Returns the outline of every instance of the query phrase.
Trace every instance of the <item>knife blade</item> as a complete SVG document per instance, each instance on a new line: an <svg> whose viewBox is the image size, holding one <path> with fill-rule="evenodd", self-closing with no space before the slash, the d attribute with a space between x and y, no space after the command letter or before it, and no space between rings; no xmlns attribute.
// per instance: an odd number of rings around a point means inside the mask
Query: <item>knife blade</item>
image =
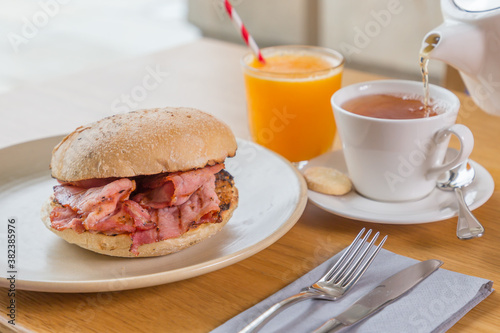
<svg viewBox="0 0 500 333"><path fill-rule="evenodd" d="M343 328L354 324L368 317L403 295L426 278L443 264L441 260L432 259L426 261L420 262L400 271L385 280L368 293L359 299L345 311L324 323L324 324L314 331L314 333L322 333L335 332Z"/></svg>

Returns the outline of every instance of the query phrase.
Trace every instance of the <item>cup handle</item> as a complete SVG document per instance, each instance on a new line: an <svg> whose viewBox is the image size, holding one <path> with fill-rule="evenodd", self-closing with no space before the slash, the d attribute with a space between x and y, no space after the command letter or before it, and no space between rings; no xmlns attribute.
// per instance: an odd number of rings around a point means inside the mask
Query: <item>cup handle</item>
<svg viewBox="0 0 500 333"><path fill-rule="evenodd" d="M441 130L436 133L434 137L434 141L436 144L440 142L445 139L448 135L453 134L459 139L460 143L460 149L458 155L451 161L442 165L437 166L430 169L427 173L427 178L430 179L443 173L463 163L467 160L473 149L474 143L474 138L472 133L469 128L461 124L456 124L448 128Z"/></svg>

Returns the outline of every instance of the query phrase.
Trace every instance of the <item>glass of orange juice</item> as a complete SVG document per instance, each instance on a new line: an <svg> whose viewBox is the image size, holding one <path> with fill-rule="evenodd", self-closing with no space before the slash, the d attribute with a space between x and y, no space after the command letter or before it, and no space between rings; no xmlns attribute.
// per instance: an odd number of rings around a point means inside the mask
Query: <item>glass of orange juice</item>
<svg viewBox="0 0 500 333"><path fill-rule="evenodd" d="M248 114L251 135L254 141L280 154L292 162L302 162L329 151L332 147L336 131L336 127L330 101L331 95L340 88L343 70L344 58L340 53L326 48L307 46L279 46L261 49L266 62L262 64L250 53L241 58L245 82Z"/></svg>

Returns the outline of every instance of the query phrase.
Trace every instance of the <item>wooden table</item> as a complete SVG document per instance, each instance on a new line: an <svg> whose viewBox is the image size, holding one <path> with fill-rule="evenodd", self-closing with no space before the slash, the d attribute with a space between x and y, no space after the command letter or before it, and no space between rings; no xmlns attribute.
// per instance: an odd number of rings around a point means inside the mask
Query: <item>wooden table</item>
<svg viewBox="0 0 500 333"><path fill-rule="evenodd" d="M0 290L0 303L3 310L0 319L0 331L15 329L24 332L207 332L287 285L348 245L355 234L363 227L374 228L391 236L385 248L393 252L420 260L435 258L445 261L443 268L500 282L500 194L497 189L491 199L473 212L487 229L485 235L480 239L461 241L455 237L456 219L418 225L390 225L366 223L335 216L309 204L297 223L286 235L266 249L245 260L214 272L186 280L159 286L111 293L65 294L17 291L17 323L15 327L7 324L5 314L7 289ZM121 94L131 92L150 71L160 71L158 88L148 92L147 99L134 101L138 108L169 105L181 105L197 107L225 119L239 137L248 138L243 86L238 60L247 50L242 47L206 39L197 42L148 56L110 65L104 68L48 82L44 85L24 87L0 97L2 120L0 124L0 148L18 142L68 132L79 125L113 113L117 106L125 106L121 101ZM484 166L492 175L496 183L500 183L500 117L493 117L478 109L466 95L458 94L464 103L458 119L474 132L476 143L471 158ZM496 332L500 327L500 296L495 291L457 323L449 332ZM379 78L373 75L346 69L343 85ZM244 289L239 281L246 281Z"/></svg>

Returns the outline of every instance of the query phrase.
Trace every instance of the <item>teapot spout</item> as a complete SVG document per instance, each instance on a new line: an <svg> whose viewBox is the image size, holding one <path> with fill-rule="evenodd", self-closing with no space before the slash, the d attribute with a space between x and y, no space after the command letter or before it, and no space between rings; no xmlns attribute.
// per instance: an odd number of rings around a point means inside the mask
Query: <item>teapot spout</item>
<svg viewBox="0 0 500 333"><path fill-rule="evenodd" d="M433 59L440 60L466 74L474 76L480 72L485 52L484 37L483 32L475 26L466 23L454 21L447 21L428 33L423 40L421 50L421 56Z"/></svg>

